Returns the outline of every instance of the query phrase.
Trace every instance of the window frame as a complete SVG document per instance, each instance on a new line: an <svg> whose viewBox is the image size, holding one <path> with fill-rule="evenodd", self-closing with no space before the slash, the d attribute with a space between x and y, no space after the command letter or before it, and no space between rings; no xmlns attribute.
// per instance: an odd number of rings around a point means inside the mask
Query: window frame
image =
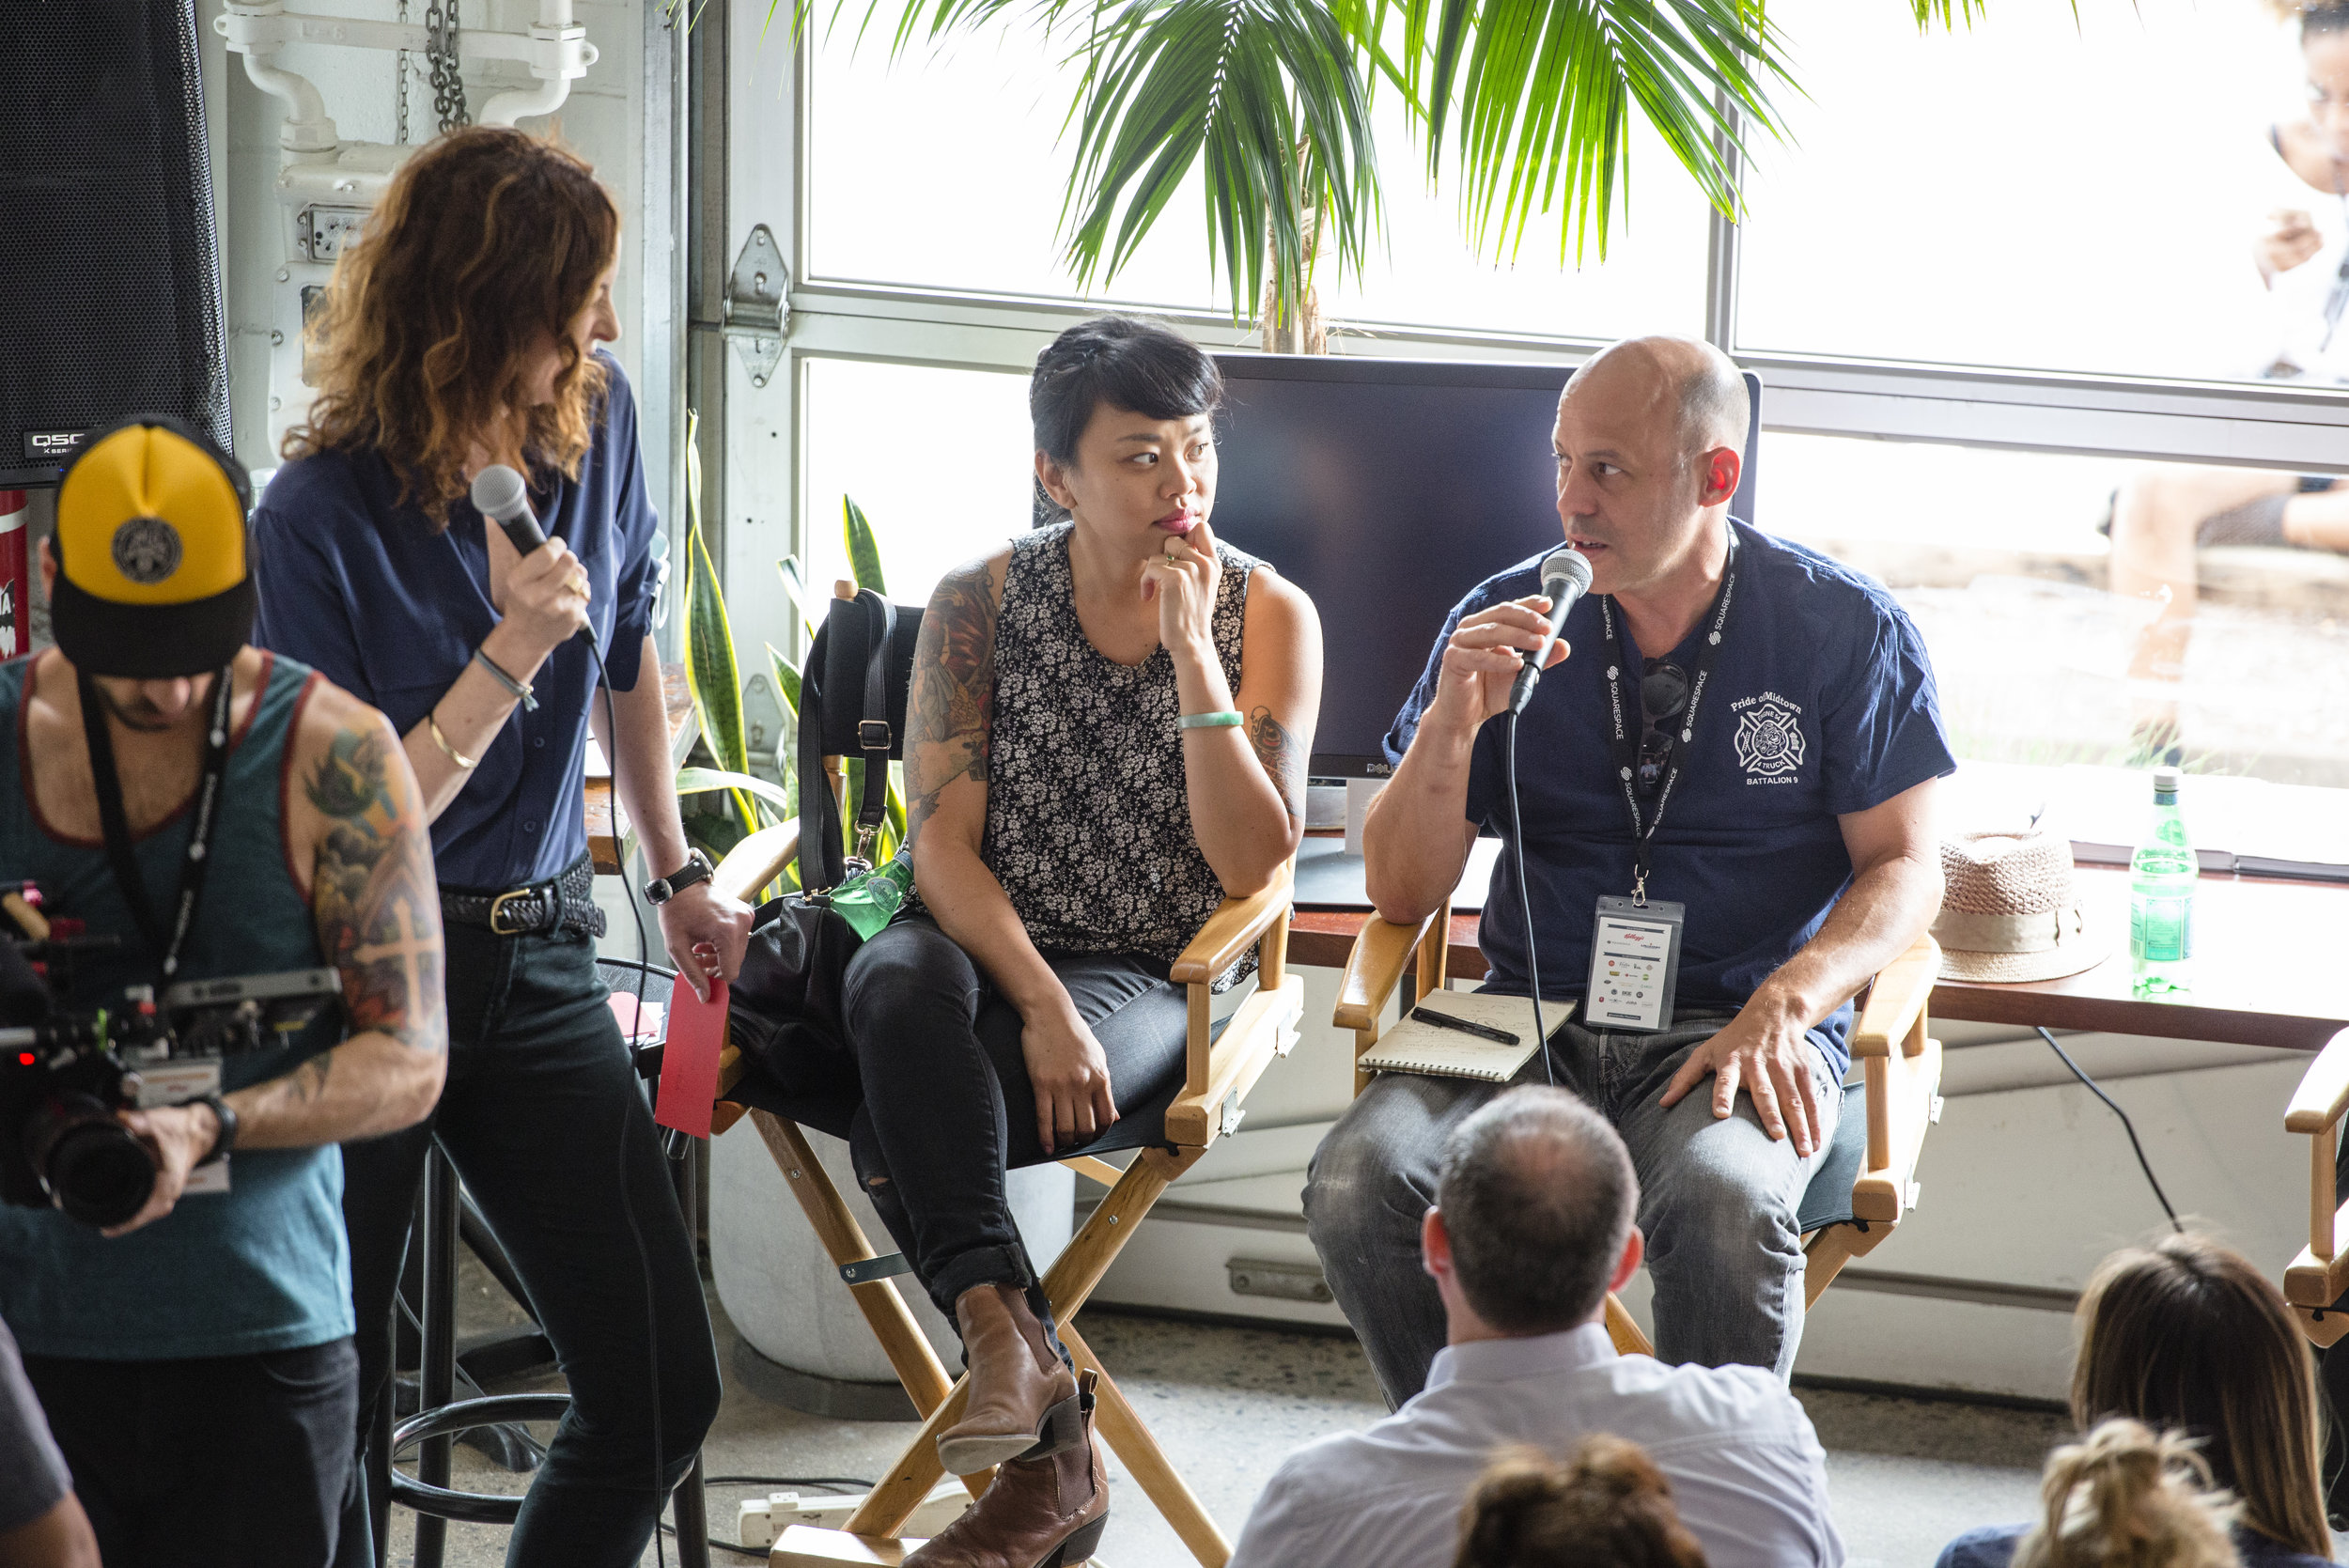
<svg viewBox="0 0 2349 1568"><path fill-rule="evenodd" d="M1763 429L1770 431L2331 474L2349 474L2349 390L2042 371L1831 355L1741 352L1736 347L1740 228L1717 210L1708 216L1704 335L1764 380ZM754 107L739 95L736 108L788 121L788 137L769 137L765 156L783 164L789 211L739 218L729 228L782 219L791 272L783 367L770 384L788 401L779 427L771 407L759 428L789 433L786 467L763 488L788 494L790 547L805 560L811 507L804 490L804 365L816 357L940 367L1024 372L1053 335L1105 308L1083 300L879 284L817 276L811 272L811 188L807 174L814 62L803 39L795 46L787 91ZM1330 353L1402 358L1544 363L1568 373L1605 341L1572 334L1514 333L1433 327L1357 329L1336 319L1330 330ZM1252 350L1253 332L1219 312L1169 308L1153 312L1213 350ZM796 655L803 640L796 621L752 615ZM737 41L756 44L747 6L735 8Z"/></svg>

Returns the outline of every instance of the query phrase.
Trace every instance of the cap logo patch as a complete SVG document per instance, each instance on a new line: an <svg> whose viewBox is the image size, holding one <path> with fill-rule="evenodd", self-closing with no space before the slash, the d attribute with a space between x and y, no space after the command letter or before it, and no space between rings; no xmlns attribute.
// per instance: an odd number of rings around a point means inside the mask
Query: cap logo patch
<svg viewBox="0 0 2349 1568"><path fill-rule="evenodd" d="M125 579L144 586L151 586L170 577L179 566L183 553L180 534L171 524L157 517L136 517L122 523L114 534L111 548L113 562Z"/></svg>

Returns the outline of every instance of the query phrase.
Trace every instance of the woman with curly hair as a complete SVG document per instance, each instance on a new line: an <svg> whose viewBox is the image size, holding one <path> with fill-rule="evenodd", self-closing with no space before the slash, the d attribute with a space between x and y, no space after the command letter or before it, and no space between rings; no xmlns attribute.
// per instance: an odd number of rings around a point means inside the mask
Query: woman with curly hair
<svg viewBox="0 0 2349 1568"><path fill-rule="evenodd" d="M365 1435L390 1372L390 1310L428 1141L438 1137L513 1263L567 1375L572 1403L521 1509L506 1560L574 1568L635 1564L718 1407L719 1374L695 1262L595 957L604 922L593 900L583 817L583 763L591 727L598 732L656 883L662 939L696 987L739 965L749 911L714 894L679 826L650 617L658 581L632 395L604 345L619 335L611 297L620 214L588 165L552 143L490 126L444 136L406 163L337 268L311 349L318 400L255 516L260 643L312 665L393 719L430 813L447 940L450 1065L439 1110L414 1129L344 1149ZM493 463L521 472L547 542L522 554L466 500L469 480ZM338 1563L370 1561L364 1512L348 1510ZM371 1533L381 1533L386 1498L374 1497Z"/></svg>

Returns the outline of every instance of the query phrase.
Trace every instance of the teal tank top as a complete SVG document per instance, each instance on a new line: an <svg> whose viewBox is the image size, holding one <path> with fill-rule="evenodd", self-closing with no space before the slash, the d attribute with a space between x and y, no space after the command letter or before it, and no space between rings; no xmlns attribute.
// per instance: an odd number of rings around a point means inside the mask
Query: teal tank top
<svg viewBox="0 0 2349 1568"><path fill-rule="evenodd" d="M0 1312L27 1355L117 1360L151 1360L239 1356L319 1345L352 1333L349 1252L340 1210L342 1169L338 1147L235 1151L228 1193L184 1196L166 1218L113 1240L54 1211L0 1205ZM180 972L189 981L323 966L308 904L293 878L283 806L292 787L287 749L300 710L320 678L292 660L267 658L250 717L232 741L211 862ZM83 961L74 1006L115 1004L126 986L152 983L157 968L118 890L101 842L64 838L40 817L30 796L24 694L35 655L0 665L0 863L8 879L36 880L49 914L83 919L91 934L121 937L120 957ZM339 1010L332 1010L285 1046L226 1058L223 1087L234 1090L281 1075L341 1039ZM164 908L176 895L192 821L185 808L134 843L148 896Z"/></svg>

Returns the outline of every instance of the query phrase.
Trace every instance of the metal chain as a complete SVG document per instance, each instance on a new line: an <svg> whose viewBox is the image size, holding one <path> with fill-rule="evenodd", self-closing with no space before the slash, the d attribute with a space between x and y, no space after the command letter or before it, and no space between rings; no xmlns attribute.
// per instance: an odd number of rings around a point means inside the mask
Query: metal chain
<svg viewBox="0 0 2349 1568"><path fill-rule="evenodd" d="M396 145L408 145L410 138L410 101L412 68L410 52L403 49L396 53ZM409 0L398 0L396 20L403 25L409 21L410 8Z"/></svg>
<svg viewBox="0 0 2349 1568"><path fill-rule="evenodd" d="M428 59L439 130L443 132L472 123L459 70L459 0L428 0L425 22L428 36Z"/></svg>

